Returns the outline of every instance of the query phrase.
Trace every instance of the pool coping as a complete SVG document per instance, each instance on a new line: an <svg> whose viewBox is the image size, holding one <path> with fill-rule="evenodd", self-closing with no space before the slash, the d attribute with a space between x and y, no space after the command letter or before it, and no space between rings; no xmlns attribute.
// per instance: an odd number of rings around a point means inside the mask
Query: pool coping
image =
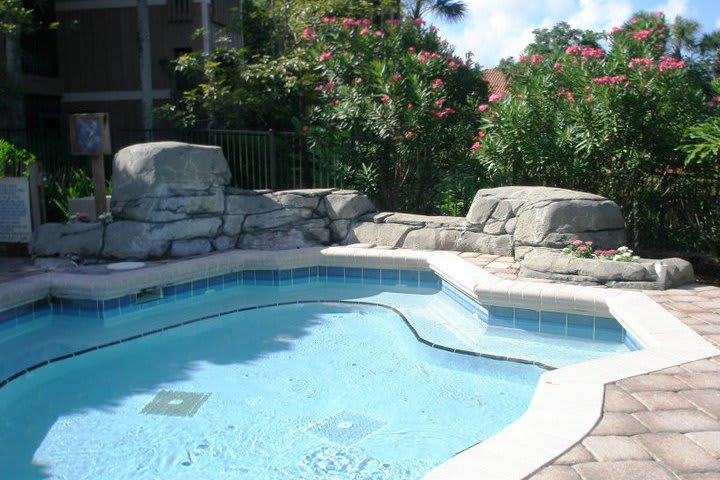
<svg viewBox="0 0 720 480"><path fill-rule="evenodd" d="M279 251L234 250L175 262L153 265L138 270L88 273L50 272L0 284L0 311L50 297L102 300L139 292L143 289L221 275L244 269L276 269L297 268L316 265L323 266L433 270L440 278L479 302L502 306L614 316L628 332L644 344L645 349L576 364L543 373L527 411L518 419L497 434L459 453L427 474L425 480L461 480L481 477L487 480L511 480L524 478L540 469L570 448L590 432L601 416L605 384L626 378L718 355L720 351L642 292L580 286L503 280L460 257L458 252L385 249L354 247L324 247Z"/></svg>

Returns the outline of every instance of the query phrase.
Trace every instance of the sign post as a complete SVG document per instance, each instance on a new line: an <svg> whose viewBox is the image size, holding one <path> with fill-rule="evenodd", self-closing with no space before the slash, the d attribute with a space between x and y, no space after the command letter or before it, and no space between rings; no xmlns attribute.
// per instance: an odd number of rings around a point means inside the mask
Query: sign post
<svg viewBox="0 0 720 480"><path fill-rule="evenodd" d="M107 210L104 162L104 154L111 154L111 148L109 128L109 115L105 113L91 113L87 114L73 114L70 118L70 135L72 155L91 157L93 182L95 199L95 213L97 218Z"/></svg>

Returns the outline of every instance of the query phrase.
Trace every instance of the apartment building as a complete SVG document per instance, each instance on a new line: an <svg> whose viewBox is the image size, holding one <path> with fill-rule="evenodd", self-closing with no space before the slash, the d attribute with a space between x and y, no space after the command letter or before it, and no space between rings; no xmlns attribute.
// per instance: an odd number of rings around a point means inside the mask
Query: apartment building
<svg viewBox="0 0 720 480"><path fill-rule="evenodd" d="M81 112L109 112L113 128L136 129L153 127L152 108L169 99L172 86L171 61L182 53L193 51L209 51L221 29L230 22L233 7L238 7L241 0L56 0L47 2L38 12L45 24L55 19L60 27L53 30L43 29L22 38L20 43L22 60L22 93L24 97L24 125L11 125L5 120L6 127L25 128L53 128L65 125L69 114Z"/></svg>

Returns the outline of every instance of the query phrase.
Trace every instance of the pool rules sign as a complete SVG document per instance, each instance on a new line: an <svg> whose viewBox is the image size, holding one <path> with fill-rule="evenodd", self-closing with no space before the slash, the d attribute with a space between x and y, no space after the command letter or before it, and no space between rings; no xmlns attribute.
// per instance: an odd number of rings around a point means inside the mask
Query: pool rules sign
<svg viewBox="0 0 720 480"><path fill-rule="evenodd" d="M22 177L5 177L0 179L0 242L15 243L24 243L29 242L32 232L29 183L28 178Z"/></svg>

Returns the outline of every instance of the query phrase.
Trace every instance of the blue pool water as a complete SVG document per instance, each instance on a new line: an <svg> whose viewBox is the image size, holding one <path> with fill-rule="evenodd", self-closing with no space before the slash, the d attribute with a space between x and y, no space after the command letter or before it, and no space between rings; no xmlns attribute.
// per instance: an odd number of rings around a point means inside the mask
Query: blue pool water
<svg viewBox="0 0 720 480"><path fill-rule="evenodd" d="M351 281L345 276L282 284L205 283L202 289L173 288L165 300L136 305L127 302L107 305L91 316L67 302L54 302L49 311L44 304L11 320L0 321L0 381L45 361L150 332L155 333L57 361L21 375L0 388L0 478L137 479L147 478L208 479L419 479L434 466L502 429L525 411L543 369L534 365L467 355L471 352L517 359L555 367L629 350L624 333L607 319L478 306L458 297L458 292L432 278L410 284Z"/></svg>

